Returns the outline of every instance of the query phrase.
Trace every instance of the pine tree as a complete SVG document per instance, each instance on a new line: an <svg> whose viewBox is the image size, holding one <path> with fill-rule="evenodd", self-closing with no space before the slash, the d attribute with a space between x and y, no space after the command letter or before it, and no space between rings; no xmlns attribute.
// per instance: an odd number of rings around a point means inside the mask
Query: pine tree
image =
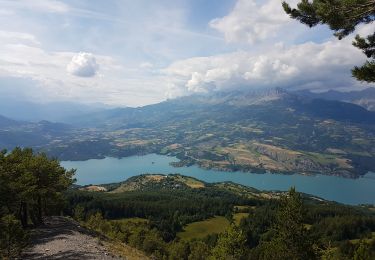
<svg viewBox="0 0 375 260"><path fill-rule="evenodd" d="M299 21L311 27L321 24L326 24L334 31L334 35L340 40L352 33L359 24L367 24L372 23L375 19L375 0L301 0L301 2L297 4L297 8L292 8L285 2L282 4L285 11L290 17ZM375 31L374 34L367 36L367 39L357 35L353 45L362 50L369 59L363 66L359 67L356 66L352 71L352 75L360 81L375 82Z"/></svg>
<svg viewBox="0 0 375 260"><path fill-rule="evenodd" d="M61 211L63 196L63 192L74 182L73 178L74 170L66 171L57 160L50 159L44 154L34 154L32 149L27 149L16 148L8 154L7 151L0 151L0 258L10 259L17 255L25 244L26 232L22 229L28 226L29 219L35 224L40 224L44 216L50 213L56 213Z"/></svg>
<svg viewBox="0 0 375 260"><path fill-rule="evenodd" d="M353 45L362 50L365 55L372 60L367 61L362 67L358 67L356 66L352 71L354 77L361 81L371 82L375 82L375 31L374 34L368 36L367 39L363 38L358 35L356 37L354 43L353 41Z"/></svg>
<svg viewBox="0 0 375 260"><path fill-rule="evenodd" d="M210 249L208 246L208 245L201 241L194 241L190 243L190 253L188 257L188 260L204 260L208 259L210 251Z"/></svg>
<svg viewBox="0 0 375 260"><path fill-rule="evenodd" d="M187 260L189 255L189 244L184 241L179 241L181 242L176 242L171 244L169 247L169 255L168 259L173 260Z"/></svg>
<svg viewBox="0 0 375 260"><path fill-rule="evenodd" d="M8 154L4 152L0 153L0 185L1 183L0 193L1 197L0 202L0 216L3 211L14 214L21 222L23 227L27 227L29 219L35 224L41 224L43 216L50 213L57 214L61 208L63 201L63 192L75 181L73 180L74 170L66 171L57 160L50 159L44 154L34 154L32 150L27 148L24 149L16 148Z"/></svg>
<svg viewBox="0 0 375 260"><path fill-rule="evenodd" d="M244 255L245 249L246 238L242 231L235 224L231 224L229 228L223 233L219 235L218 240L216 245L212 251L212 259L219 260L241 259Z"/></svg>
<svg viewBox="0 0 375 260"><path fill-rule="evenodd" d="M316 259L316 256L306 229L303 222L304 218L304 211L303 202L300 194L296 192L295 188L291 188L286 196L281 199L281 204L276 217L276 221L272 231L273 235L270 241L264 242L260 245L261 259L283 259L298 260L302 259L306 260L311 259Z"/></svg>

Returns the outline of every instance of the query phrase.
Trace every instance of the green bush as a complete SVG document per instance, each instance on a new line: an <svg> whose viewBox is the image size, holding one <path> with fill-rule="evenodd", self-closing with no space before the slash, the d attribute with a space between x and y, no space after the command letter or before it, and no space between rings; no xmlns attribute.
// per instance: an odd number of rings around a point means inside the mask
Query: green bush
<svg viewBox="0 0 375 260"><path fill-rule="evenodd" d="M14 215L6 215L1 218L0 223L0 258L11 259L18 256L23 248L27 242L27 233L23 229L20 221L16 219Z"/></svg>

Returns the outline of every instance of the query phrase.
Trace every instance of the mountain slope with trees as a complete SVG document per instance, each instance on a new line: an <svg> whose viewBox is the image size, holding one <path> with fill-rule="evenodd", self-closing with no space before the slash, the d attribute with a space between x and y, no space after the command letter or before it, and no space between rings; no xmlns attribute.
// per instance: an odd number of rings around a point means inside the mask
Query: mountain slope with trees
<svg viewBox="0 0 375 260"><path fill-rule="evenodd" d="M261 259L354 259L371 259L375 252L375 216L370 206L352 207L317 199L310 196L298 193L293 187L289 192L272 193L262 192L249 188L229 183L210 184L188 177L177 175L143 175L133 177L122 183L105 185L107 192L85 191L82 187L68 193L70 211L83 225L112 239L138 248L154 259ZM218 234L213 230L209 235L185 238L177 235L176 231L182 232L189 223L199 223L203 219L209 220L224 215L228 222L227 228ZM240 222L233 221L236 214L243 214Z"/></svg>

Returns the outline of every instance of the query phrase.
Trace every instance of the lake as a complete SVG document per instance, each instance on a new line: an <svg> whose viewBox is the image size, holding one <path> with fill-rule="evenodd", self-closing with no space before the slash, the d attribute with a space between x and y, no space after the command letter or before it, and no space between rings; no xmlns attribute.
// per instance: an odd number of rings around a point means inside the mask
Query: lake
<svg viewBox="0 0 375 260"><path fill-rule="evenodd" d="M307 193L321 197L326 199L348 204L375 204L375 173L370 173L359 179L350 179L323 175L309 176L296 174L292 175L272 174L258 174L242 172L226 172L211 170L206 170L196 166L176 168L168 164L179 160L176 158L162 155L152 154L142 156L135 156L118 159L109 157L102 159L93 159L85 161L64 161L60 163L67 169L73 168L77 169L76 176L78 185L99 184L110 183L123 181L133 176L148 173L160 173L164 174L173 173L179 173L183 175L190 176L210 183L215 182L230 181L251 187L261 190L288 190L291 186L295 186L298 191Z"/></svg>

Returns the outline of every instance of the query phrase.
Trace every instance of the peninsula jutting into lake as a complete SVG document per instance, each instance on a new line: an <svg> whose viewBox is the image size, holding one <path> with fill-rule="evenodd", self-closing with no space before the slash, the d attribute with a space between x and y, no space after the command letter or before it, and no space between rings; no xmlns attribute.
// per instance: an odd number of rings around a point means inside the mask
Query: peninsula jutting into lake
<svg viewBox="0 0 375 260"><path fill-rule="evenodd" d="M325 199L353 205L364 204L374 204L375 200L375 173L369 173L361 178L353 179L343 178L334 176L318 175L285 174L269 173L258 174L238 171L236 172L227 172L203 169L197 166L181 167L176 168L171 165L172 162L179 162L177 158L153 154L148 155L127 157L120 159L115 158L95 159L84 161L63 161L62 165L68 169L72 168L77 169L76 176L78 185L103 184L121 182L134 176L145 174L172 174L179 173L183 175L193 177L209 183L224 182L231 182L266 191L285 191L293 186L301 192L317 196Z"/></svg>

